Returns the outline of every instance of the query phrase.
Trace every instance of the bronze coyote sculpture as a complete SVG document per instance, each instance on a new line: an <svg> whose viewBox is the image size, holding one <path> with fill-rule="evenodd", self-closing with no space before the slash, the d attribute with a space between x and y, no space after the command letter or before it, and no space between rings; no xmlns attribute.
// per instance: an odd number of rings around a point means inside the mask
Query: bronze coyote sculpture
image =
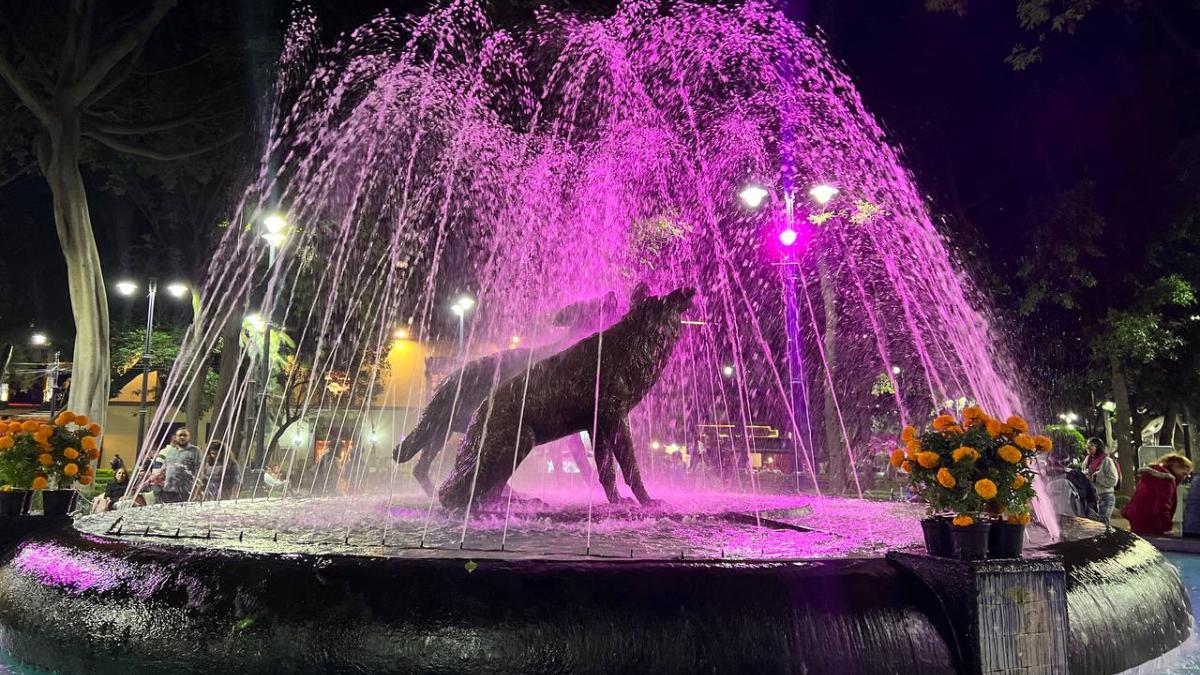
<svg viewBox="0 0 1200 675"><path fill-rule="evenodd" d="M681 314L692 307L695 289L683 287L663 296L649 296L636 291L630 311L619 322L534 365L530 370L499 385L490 401L484 401L476 410L457 453L454 469L437 493L443 507L460 509L472 504L485 504L498 498L515 469L535 446L597 427L593 447L600 481L610 503L621 501L616 486L615 464L619 464L626 482L641 505L655 504L642 482L627 417L659 379L681 335Z"/></svg>

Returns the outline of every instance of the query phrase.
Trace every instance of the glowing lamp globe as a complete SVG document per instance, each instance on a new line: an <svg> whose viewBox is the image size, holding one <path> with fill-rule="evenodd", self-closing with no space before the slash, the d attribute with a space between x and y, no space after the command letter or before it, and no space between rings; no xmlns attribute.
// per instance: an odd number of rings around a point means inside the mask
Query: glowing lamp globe
<svg viewBox="0 0 1200 675"><path fill-rule="evenodd" d="M779 235L779 241L783 246L788 247L794 245L798 237L798 233L789 227L789 228L782 231Z"/></svg>
<svg viewBox="0 0 1200 675"><path fill-rule="evenodd" d="M116 282L115 287L118 293L124 296L130 296L137 291L138 287L137 284L131 281L123 281Z"/></svg>
<svg viewBox="0 0 1200 675"><path fill-rule="evenodd" d="M764 188L757 185L748 185L739 193L739 197L745 205L751 208L758 208L770 193Z"/></svg>
<svg viewBox="0 0 1200 675"><path fill-rule="evenodd" d="M183 298L188 292L188 286L182 283L171 283L165 288L171 296L177 298Z"/></svg>
<svg viewBox="0 0 1200 675"><path fill-rule="evenodd" d="M809 191L809 195L820 205L825 205L836 196L839 192L838 188L825 184L819 184L812 187Z"/></svg>

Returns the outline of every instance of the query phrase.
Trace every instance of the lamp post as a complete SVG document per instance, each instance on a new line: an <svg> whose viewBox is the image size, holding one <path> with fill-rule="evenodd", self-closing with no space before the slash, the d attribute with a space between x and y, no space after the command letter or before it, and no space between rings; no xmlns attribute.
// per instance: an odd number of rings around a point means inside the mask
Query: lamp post
<svg viewBox="0 0 1200 675"><path fill-rule="evenodd" d="M795 229L795 192L789 187L783 192L784 228L778 235L779 243L785 248L785 259L779 263L785 313L789 383L789 393L794 419L795 443L799 444L799 430L802 416L805 427L811 427L811 421L808 416L806 385L803 378L802 352L799 335L799 310L796 299L797 271L800 263L792 253L792 247L798 242L799 234ZM737 194L745 206L751 209L757 209L772 195L771 190L756 184L749 184ZM837 188L820 182L809 189L808 194L819 206L824 206L840 192ZM797 470L797 489L799 488L799 478ZM797 451L797 469L799 464Z"/></svg>
<svg viewBox="0 0 1200 675"><path fill-rule="evenodd" d="M140 452L145 439L148 404L149 375L151 366L152 336L158 284L157 278L152 277L147 280L147 310L143 349L141 357L141 382L138 415L138 424L137 447ZM118 294L130 298L140 289L136 281L124 279L115 283L114 287ZM178 282L173 282L167 286L168 294L177 299L185 297L189 291L188 285Z"/></svg>
<svg viewBox="0 0 1200 675"><path fill-rule="evenodd" d="M271 344L271 330L270 311L272 304L270 293L272 286L268 280L268 294L264 301L262 347L262 376L256 437L257 459L264 460L266 455L266 422L267 400L271 370L270 352ZM264 232L261 236L268 246L268 277L275 264L277 251L286 241L288 225L283 215L276 213L265 217L263 221Z"/></svg>
<svg viewBox="0 0 1200 675"><path fill-rule="evenodd" d="M452 305L450 310L459 318L459 348L460 354L465 360L465 314L475 307L476 301L469 296L463 295L456 299Z"/></svg>

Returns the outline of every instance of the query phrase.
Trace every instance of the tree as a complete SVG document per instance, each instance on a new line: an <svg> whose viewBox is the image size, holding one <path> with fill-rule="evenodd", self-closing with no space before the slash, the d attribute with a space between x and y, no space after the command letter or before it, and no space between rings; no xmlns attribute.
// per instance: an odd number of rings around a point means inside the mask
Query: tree
<svg viewBox="0 0 1200 675"><path fill-rule="evenodd" d="M1016 70L1024 70L1044 59L1044 46L1049 42L1051 34L1074 35L1079 27L1100 5L1109 4L1124 12L1145 14L1165 36L1169 43L1187 56L1193 65L1200 66L1200 51L1185 38L1175 26L1200 21L1200 4L1184 2L1166 3L1153 0L1123 0L1111 3L1100 3L1095 0L1014 0L1015 15L1022 29L1031 34L1036 42L1031 46L1021 42L1016 43L1005 60ZM968 13L970 0L925 0L925 8L932 12L947 12L962 16Z"/></svg>
<svg viewBox="0 0 1200 675"><path fill-rule="evenodd" d="M162 111L157 105L130 106L127 98L141 79L136 70L151 36L175 4L175 0L156 0L123 16L100 16L94 0L69 0L63 15L41 3L26 3L18 20L4 20L12 35L7 51L0 52L0 77L31 118L19 123L34 131L32 155L51 192L56 233L67 265L75 338L69 406L98 420L105 419L110 385L109 316L105 282L94 233L81 165L97 143L118 153L169 162L201 154L228 142L235 135L218 128L206 145L180 150L162 150L143 143L148 138L200 123L207 116L200 111L175 119L146 119L146 114ZM62 25L62 35L47 33L46 26ZM25 36L39 36L36 44L25 44Z"/></svg>

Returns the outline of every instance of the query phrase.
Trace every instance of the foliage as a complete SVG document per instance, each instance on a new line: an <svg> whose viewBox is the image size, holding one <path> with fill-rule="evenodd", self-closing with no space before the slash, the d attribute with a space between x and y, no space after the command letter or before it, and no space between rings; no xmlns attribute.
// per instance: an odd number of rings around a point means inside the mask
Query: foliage
<svg viewBox="0 0 1200 675"><path fill-rule="evenodd" d="M1048 425L1045 430L1047 435L1052 441L1055 455L1070 460L1080 460L1086 453L1086 440L1082 433L1074 427L1063 425Z"/></svg>
<svg viewBox="0 0 1200 675"><path fill-rule="evenodd" d="M114 396L129 383L138 379L141 373L140 366L145 337L145 329L141 327L126 327L114 331L112 341L112 392ZM169 377L187 329L179 327L164 329L154 329L151 338L151 371L157 374L160 385ZM209 369L205 373L204 390L201 412L211 409L214 402L218 376ZM214 357L220 353L221 346L218 342Z"/></svg>
<svg viewBox="0 0 1200 675"><path fill-rule="evenodd" d="M31 434L25 433L12 434L13 425L23 425L22 422L9 423L0 422L3 430L0 434L0 484L4 488L27 489L31 486L36 474L36 459L40 451Z"/></svg>
<svg viewBox="0 0 1200 675"><path fill-rule="evenodd" d="M1030 462L1041 452L1049 452L1053 445L1050 437L1030 435L1028 425L1021 417L1011 416L1004 421L989 416L976 405L963 409L961 421L950 415L939 415L924 432L907 426L900 436L905 448L893 451L889 462L908 474L912 490L926 500L932 512L953 512L963 517L985 512L997 515L1008 513L1011 522L1028 522L1029 504L1035 496L1033 481L1035 474ZM968 524L974 520L968 518L960 522Z"/></svg>
<svg viewBox="0 0 1200 675"><path fill-rule="evenodd" d="M85 486L93 483L94 469L91 463L99 457L97 441L101 428L86 417L65 410L50 424L29 420L4 423L0 438L0 452L4 453L1 462L4 473L3 480L13 486L40 489L65 486L76 481Z"/></svg>
<svg viewBox="0 0 1200 675"><path fill-rule="evenodd" d="M1033 35L1036 42L1031 46L1021 42L1016 43L1005 60L1016 71L1024 70L1044 59L1044 47L1051 33L1074 35L1081 23L1101 4L1095 0L1015 0L1015 14L1021 28ZM961 16L967 15L970 0L925 0L925 8L932 12L946 12ZM1119 2L1106 4L1122 6L1126 11L1141 8L1144 3L1139 0L1120 0Z"/></svg>

